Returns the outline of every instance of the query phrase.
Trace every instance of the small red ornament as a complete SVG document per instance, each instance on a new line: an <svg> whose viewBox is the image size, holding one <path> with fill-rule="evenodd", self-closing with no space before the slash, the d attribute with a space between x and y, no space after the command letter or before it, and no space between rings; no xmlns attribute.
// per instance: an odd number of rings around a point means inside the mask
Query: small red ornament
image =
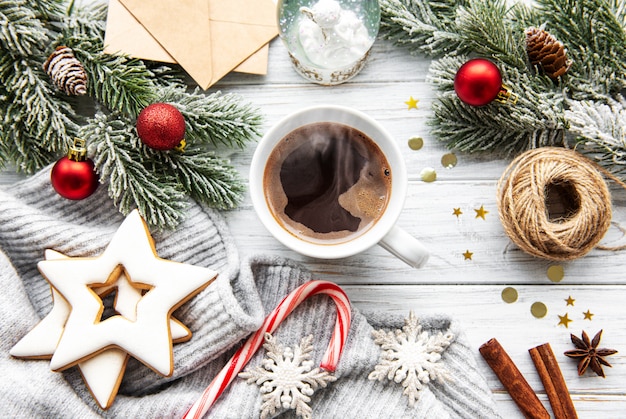
<svg viewBox="0 0 626 419"><path fill-rule="evenodd" d="M517 103L518 95L512 92L510 88L502 83L502 78L501 73L497 66L492 62L486 59L480 58L476 58L468 61L461 66L455 75L454 84L454 88L457 95L464 103L473 106L483 106L495 101L502 103L510 103L514 105Z"/></svg>
<svg viewBox="0 0 626 419"><path fill-rule="evenodd" d="M141 111L137 119L136 125L138 136L144 144L151 148L159 150L169 150L174 148L179 145L183 141L185 133L185 119L178 109L169 104L163 103L156 103L148 106Z"/></svg>
<svg viewBox="0 0 626 419"><path fill-rule="evenodd" d="M87 198L94 193L98 186L98 177L95 171L93 161L86 158L86 148L84 147L85 141L81 139L75 139L73 146L69 147L68 155L58 160L53 167L51 171L51 182L53 187L58 194L65 198L73 200L79 200Z"/></svg>
<svg viewBox="0 0 626 419"><path fill-rule="evenodd" d="M459 98L464 102L472 106L484 106L496 99L502 88L502 78L501 73L497 66L492 62L486 59L476 58L468 61L461 66L457 72L454 81L454 88Z"/></svg>

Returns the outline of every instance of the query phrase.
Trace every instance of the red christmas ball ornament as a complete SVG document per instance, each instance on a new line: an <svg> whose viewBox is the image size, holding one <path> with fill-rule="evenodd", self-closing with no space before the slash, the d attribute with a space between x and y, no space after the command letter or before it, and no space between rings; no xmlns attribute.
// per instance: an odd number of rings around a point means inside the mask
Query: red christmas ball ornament
<svg viewBox="0 0 626 419"><path fill-rule="evenodd" d="M461 100L467 104L473 106L484 106L496 99L503 88L501 72L495 64L487 59L476 58L468 61L461 66L457 72L454 81L454 88L456 93Z"/></svg>
<svg viewBox="0 0 626 419"><path fill-rule="evenodd" d="M74 144L68 151L68 155L58 160L53 167L51 171L51 183L56 192L63 197L72 200L81 200L86 198L93 194L98 186L98 177L95 171L94 164L92 160L86 158L86 150L84 146L84 140L79 139L75 139Z"/></svg>
<svg viewBox="0 0 626 419"><path fill-rule="evenodd" d="M179 145L183 141L185 133L185 121L183 116L177 108L169 104L163 103L156 103L148 106L141 111L137 119L136 125L138 136L144 144L151 148L159 150L169 150L174 148Z"/></svg>

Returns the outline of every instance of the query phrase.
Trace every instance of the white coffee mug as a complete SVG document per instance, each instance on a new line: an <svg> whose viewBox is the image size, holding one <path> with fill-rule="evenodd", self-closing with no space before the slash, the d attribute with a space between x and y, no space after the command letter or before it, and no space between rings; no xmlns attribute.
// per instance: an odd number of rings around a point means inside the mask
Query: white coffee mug
<svg viewBox="0 0 626 419"><path fill-rule="evenodd" d="M278 241L295 251L307 256L323 259L337 259L352 256L378 244L414 268L423 267L429 256L428 251L419 241L395 224L404 206L408 182L406 167L403 156L393 137L376 121L367 115L354 109L331 105L324 105L307 108L288 115L268 130L257 146L252 159L249 178L249 190L256 213L265 227ZM391 188L385 210L371 227L350 240L337 243L316 243L302 239L286 230L274 216L267 200L263 184L266 163L274 147L288 134L302 126L322 122L338 123L357 129L374 141L385 156L392 172Z"/></svg>

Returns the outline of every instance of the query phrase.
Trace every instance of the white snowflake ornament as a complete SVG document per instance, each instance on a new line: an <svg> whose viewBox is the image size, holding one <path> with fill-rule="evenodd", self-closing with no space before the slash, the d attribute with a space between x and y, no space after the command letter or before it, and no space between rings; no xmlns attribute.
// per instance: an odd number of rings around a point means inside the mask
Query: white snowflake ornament
<svg viewBox="0 0 626 419"><path fill-rule="evenodd" d="M427 332L423 331L418 319L411 310L402 330L389 331L375 330L372 333L375 343L381 347L381 353L379 362L368 376L370 380L382 381L386 379L402 385L404 389L403 394L408 397L409 406L413 407L419 398L419 391L432 380L442 382L449 378L445 366L440 362L442 353L453 341L455 337L451 332L444 334L440 332L435 335L431 335Z"/></svg>
<svg viewBox="0 0 626 419"><path fill-rule="evenodd" d="M295 410L297 416L307 419L311 418L312 408L307 404L311 401L311 397L318 388L325 388L329 382L335 381L336 377L319 368L312 369L314 363L311 359L313 334L303 338L299 346L283 348L270 333L266 333L264 347L266 351L266 358L262 361L262 366L241 372L238 377L245 379L248 384L256 383L260 388L262 394L261 419L269 417L275 414L277 409L281 408Z"/></svg>

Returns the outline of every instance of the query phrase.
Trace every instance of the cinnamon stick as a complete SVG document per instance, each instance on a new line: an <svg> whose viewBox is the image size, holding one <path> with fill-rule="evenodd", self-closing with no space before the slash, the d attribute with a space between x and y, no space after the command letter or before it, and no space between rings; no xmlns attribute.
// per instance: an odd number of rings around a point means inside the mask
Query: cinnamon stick
<svg viewBox="0 0 626 419"><path fill-rule="evenodd" d="M543 384L551 404L555 419L577 419L578 417L557 361L551 348L548 342L544 344L530 349L529 352L535 366Z"/></svg>
<svg viewBox="0 0 626 419"><path fill-rule="evenodd" d="M549 419L550 415L540 401L533 390L504 349L496 339L492 338L479 348L480 353L499 379L525 417L531 419Z"/></svg>

